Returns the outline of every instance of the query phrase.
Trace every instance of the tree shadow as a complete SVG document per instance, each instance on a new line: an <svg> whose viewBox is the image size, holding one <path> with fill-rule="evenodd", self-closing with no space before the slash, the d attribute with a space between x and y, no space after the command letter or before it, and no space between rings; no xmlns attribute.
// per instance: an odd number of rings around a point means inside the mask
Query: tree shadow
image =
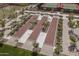
<svg viewBox="0 0 79 59"><path fill-rule="evenodd" d="M36 52L32 52L32 56L37 56L39 54Z"/></svg>
<svg viewBox="0 0 79 59"><path fill-rule="evenodd" d="M3 47L3 45L4 44L0 43L0 47Z"/></svg>
<svg viewBox="0 0 79 59"><path fill-rule="evenodd" d="M76 45L75 44L71 44L68 48L69 51L72 52L76 49Z"/></svg>

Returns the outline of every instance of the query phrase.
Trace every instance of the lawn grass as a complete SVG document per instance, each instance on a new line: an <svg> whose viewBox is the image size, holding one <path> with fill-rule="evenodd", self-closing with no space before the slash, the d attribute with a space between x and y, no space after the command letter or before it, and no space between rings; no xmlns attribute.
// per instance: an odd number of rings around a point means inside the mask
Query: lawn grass
<svg viewBox="0 0 79 59"><path fill-rule="evenodd" d="M32 54L32 52L30 51L19 48L14 47L7 45L2 45L4 46L0 47L0 55L1 55L5 56L3 55L10 56L25 56L26 55L27 56L31 56Z"/></svg>
<svg viewBox="0 0 79 59"><path fill-rule="evenodd" d="M0 56L32 56L32 51L27 50L15 47L8 45L0 44ZM40 56L39 54L38 56Z"/></svg>

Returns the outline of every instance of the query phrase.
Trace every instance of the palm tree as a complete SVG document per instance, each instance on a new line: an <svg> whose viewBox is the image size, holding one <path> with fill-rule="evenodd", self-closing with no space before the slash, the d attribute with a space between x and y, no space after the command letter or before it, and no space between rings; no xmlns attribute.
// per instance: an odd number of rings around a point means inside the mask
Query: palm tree
<svg viewBox="0 0 79 59"><path fill-rule="evenodd" d="M73 16L75 15L72 13L70 13L69 16L69 21L73 20L75 18Z"/></svg>
<svg viewBox="0 0 79 59"><path fill-rule="evenodd" d="M57 55L61 55L60 54L63 50L62 51L62 46L59 44L58 44L54 52L56 56Z"/></svg>
<svg viewBox="0 0 79 59"><path fill-rule="evenodd" d="M40 50L39 45L39 43L34 43L33 46L34 47L33 50L32 54L33 56L37 56Z"/></svg>
<svg viewBox="0 0 79 59"><path fill-rule="evenodd" d="M47 21L46 20L44 24L43 22L43 26L44 26L42 30L43 30L44 33L49 25L49 22Z"/></svg>

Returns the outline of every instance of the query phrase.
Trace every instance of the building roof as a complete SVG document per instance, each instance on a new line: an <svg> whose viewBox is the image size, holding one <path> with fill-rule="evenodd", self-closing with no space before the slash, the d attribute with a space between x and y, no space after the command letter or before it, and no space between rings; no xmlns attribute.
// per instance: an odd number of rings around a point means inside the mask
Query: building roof
<svg viewBox="0 0 79 59"><path fill-rule="evenodd" d="M62 8L66 9L70 9L72 10L76 9L77 4L76 6L76 4L64 3L63 2L64 7ZM43 4L42 7L54 8L58 7L58 3L46 3L48 4Z"/></svg>
<svg viewBox="0 0 79 59"><path fill-rule="evenodd" d="M64 4L64 8L67 9L73 9L71 10L76 9L76 4Z"/></svg>
<svg viewBox="0 0 79 59"><path fill-rule="evenodd" d="M43 4L42 7L54 8L58 7L57 6L57 4L55 3L46 3L48 4Z"/></svg>

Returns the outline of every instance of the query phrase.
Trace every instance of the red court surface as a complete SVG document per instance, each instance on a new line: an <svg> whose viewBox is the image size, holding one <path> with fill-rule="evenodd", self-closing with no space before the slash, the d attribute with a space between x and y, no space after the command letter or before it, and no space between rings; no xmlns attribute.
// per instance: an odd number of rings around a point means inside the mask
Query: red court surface
<svg viewBox="0 0 79 59"><path fill-rule="evenodd" d="M55 35L57 24L57 18L53 18L51 23L50 23L47 35L45 40L45 44L52 46L53 46Z"/></svg>
<svg viewBox="0 0 79 59"><path fill-rule="evenodd" d="M38 16L34 15L23 25L22 26L14 35L14 36L19 38L20 37L21 37L30 26L30 22L37 19Z"/></svg>
<svg viewBox="0 0 79 59"><path fill-rule="evenodd" d="M32 40L36 41L36 40L40 33L43 27L43 23L45 22L45 19L46 21L48 17L44 16L37 24L33 30L33 31L29 39Z"/></svg>

